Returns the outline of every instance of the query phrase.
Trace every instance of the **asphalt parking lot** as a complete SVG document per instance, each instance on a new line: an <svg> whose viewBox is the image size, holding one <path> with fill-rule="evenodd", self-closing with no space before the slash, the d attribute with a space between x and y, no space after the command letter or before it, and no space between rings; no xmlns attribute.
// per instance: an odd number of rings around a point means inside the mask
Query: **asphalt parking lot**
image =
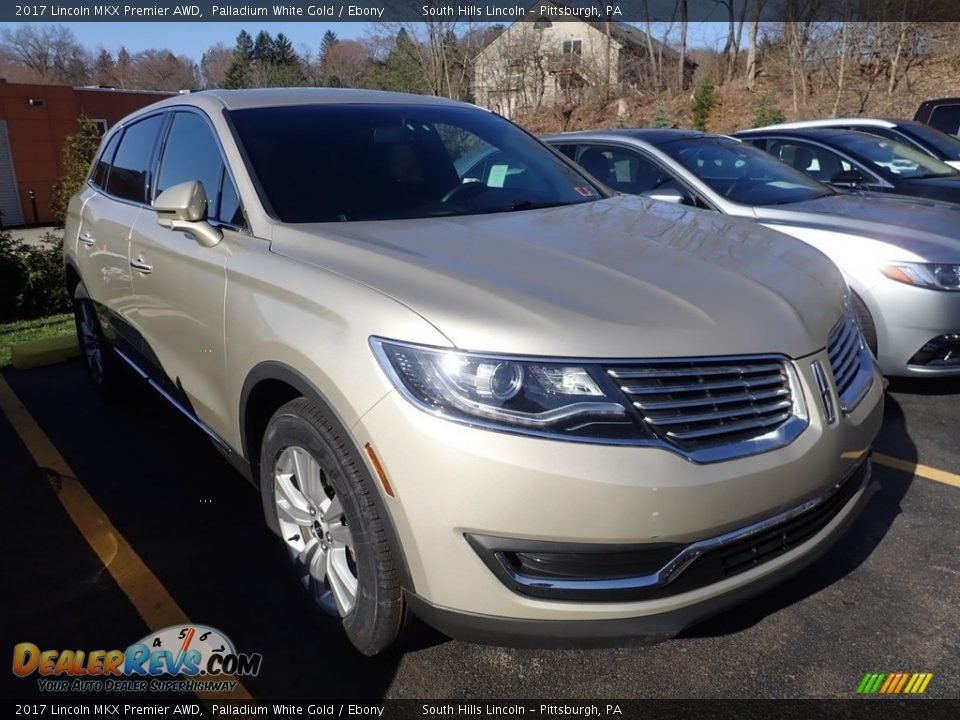
<svg viewBox="0 0 960 720"><path fill-rule="evenodd" d="M54 492L69 486L63 466L31 454L39 435L24 443L24 417L0 414L0 560L5 588L0 595L0 649L8 654L15 643L29 641L46 648L124 648L152 630L137 607L162 615L164 603L174 602L191 621L219 628L242 650L263 653L262 672L242 683L254 698L797 698L852 698L865 672L933 673L924 698L960 698L960 485L960 381L896 382L888 395L884 427L876 444L878 492L846 537L819 562L777 590L656 646L612 649L516 650L454 642L429 631L419 634L405 651L367 660L313 628L285 584L264 524L258 493L235 474L199 431L147 391L127 403L106 407L95 398L77 361L43 369L3 372L3 378L91 498L87 527L110 523L115 545L96 553ZM152 577L127 577L122 587L104 565L103 557L123 562L126 541ZM41 697L36 679L22 679L0 672L0 697ZM157 595L130 599L130 587Z"/></svg>

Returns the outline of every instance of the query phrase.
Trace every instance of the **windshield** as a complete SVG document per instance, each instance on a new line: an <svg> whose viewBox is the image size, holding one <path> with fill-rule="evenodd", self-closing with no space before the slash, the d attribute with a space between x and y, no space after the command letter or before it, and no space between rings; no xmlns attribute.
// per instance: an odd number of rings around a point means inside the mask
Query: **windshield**
<svg viewBox="0 0 960 720"><path fill-rule="evenodd" d="M585 202L601 198L601 192L569 165L514 125L492 113L474 108L409 104L325 104L256 108L229 112L263 198L274 216L287 223L405 219L514 211Z"/></svg>
<svg viewBox="0 0 960 720"><path fill-rule="evenodd" d="M832 190L763 151L747 144L726 138L713 138L696 137L669 141L657 147L679 162L717 193L736 203L751 206L777 205L804 201L833 194Z"/></svg>
<svg viewBox="0 0 960 720"><path fill-rule="evenodd" d="M939 153L944 160L960 161L960 139L929 126L919 123L912 123L908 125L901 125L900 130L914 136L922 143Z"/></svg>
<svg viewBox="0 0 960 720"><path fill-rule="evenodd" d="M916 179L921 178L948 176L958 174L954 169L942 162L908 146L892 140L862 133L850 133L836 136L833 140L837 145L887 177Z"/></svg>

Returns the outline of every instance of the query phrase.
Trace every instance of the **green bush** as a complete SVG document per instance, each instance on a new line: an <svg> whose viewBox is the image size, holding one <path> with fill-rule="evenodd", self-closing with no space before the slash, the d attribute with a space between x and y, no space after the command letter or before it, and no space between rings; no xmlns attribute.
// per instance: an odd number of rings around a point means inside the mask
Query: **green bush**
<svg viewBox="0 0 960 720"><path fill-rule="evenodd" d="M88 117L82 115L77 119L81 130L65 139L62 158L65 174L55 186L51 206L55 220L61 225L65 222L67 207L72 196L82 188L99 146L100 140L96 126Z"/></svg>
<svg viewBox="0 0 960 720"><path fill-rule="evenodd" d="M2 230L0 234L0 322L41 317L70 310L72 306L64 284L62 251L63 239L61 233L48 233L43 237L41 245L29 245L14 240L8 231Z"/></svg>
<svg viewBox="0 0 960 720"><path fill-rule="evenodd" d="M672 126L672 123L667 110L665 106L659 103L656 108L655 114L651 122L651 126L654 128L668 128Z"/></svg>
<svg viewBox="0 0 960 720"><path fill-rule="evenodd" d="M756 128L779 123L785 122L786 118L780 107L778 94L774 91L767 91L758 96L753 105L753 112L752 127Z"/></svg>
<svg viewBox="0 0 960 720"><path fill-rule="evenodd" d="M694 128L701 131L706 131L707 125L711 110L715 101L715 93L712 78L708 77L704 77L698 84L694 92L692 103L692 118Z"/></svg>

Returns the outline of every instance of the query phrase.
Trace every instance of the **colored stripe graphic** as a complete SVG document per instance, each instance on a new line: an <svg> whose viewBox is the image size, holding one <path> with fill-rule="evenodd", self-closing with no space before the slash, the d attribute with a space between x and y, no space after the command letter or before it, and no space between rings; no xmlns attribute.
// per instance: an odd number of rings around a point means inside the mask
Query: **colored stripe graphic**
<svg viewBox="0 0 960 720"><path fill-rule="evenodd" d="M866 673L856 688L857 694L921 694L925 691L933 676L931 673L906 673L899 672L890 674L882 673Z"/></svg>

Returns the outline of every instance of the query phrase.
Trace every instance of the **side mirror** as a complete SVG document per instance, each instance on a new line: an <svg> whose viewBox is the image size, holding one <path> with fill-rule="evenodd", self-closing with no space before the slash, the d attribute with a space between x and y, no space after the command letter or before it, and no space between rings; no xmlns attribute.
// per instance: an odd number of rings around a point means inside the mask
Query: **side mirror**
<svg viewBox="0 0 960 720"><path fill-rule="evenodd" d="M856 187L864 183L865 179L863 175L859 170L852 169L835 174L830 178L829 182L836 185Z"/></svg>
<svg viewBox="0 0 960 720"><path fill-rule="evenodd" d="M174 231L181 231L190 234L203 247L213 247L221 241L223 233L206 222L207 206L207 197L202 183L198 181L188 181L169 188L161 193L153 202L153 209L158 213L158 223L162 226Z"/></svg>
<svg viewBox="0 0 960 720"><path fill-rule="evenodd" d="M640 196L659 201L677 204L681 204L685 202L686 198L682 192L675 188L662 188L664 189L653 190L641 193Z"/></svg>

